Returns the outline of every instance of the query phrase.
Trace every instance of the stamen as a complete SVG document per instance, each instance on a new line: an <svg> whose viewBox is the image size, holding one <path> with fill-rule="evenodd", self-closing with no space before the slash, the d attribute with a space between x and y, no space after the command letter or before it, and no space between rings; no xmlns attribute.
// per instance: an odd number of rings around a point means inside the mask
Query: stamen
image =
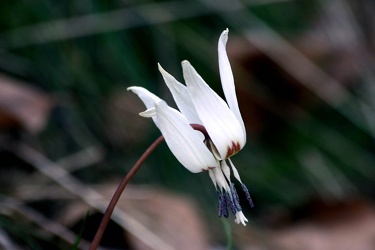
<svg viewBox="0 0 375 250"><path fill-rule="evenodd" d="M225 196L227 204L229 203L230 208L234 216L236 213L236 208L234 200L234 196L232 200L232 197L231 197L229 192L225 192Z"/></svg>
<svg viewBox="0 0 375 250"><path fill-rule="evenodd" d="M220 155L219 151L218 150L214 144L211 139L208 140L209 144L209 147L208 147L213 154L214 156L217 160L221 160L223 158Z"/></svg>
<svg viewBox="0 0 375 250"><path fill-rule="evenodd" d="M224 197L224 193L221 192L221 197L220 199L222 200L222 204L220 209L222 210L222 213L226 219L227 218L229 217L229 214L227 206L226 198Z"/></svg>
<svg viewBox="0 0 375 250"><path fill-rule="evenodd" d="M212 169L209 169L208 172L209 172L209 176L213 183L216 189L217 189L217 184L215 176Z"/></svg>
<svg viewBox="0 0 375 250"><path fill-rule="evenodd" d="M222 208L223 204L222 195L219 189L216 189L216 191L219 203L218 206L218 216L220 219L223 214L223 210Z"/></svg>
<svg viewBox="0 0 375 250"><path fill-rule="evenodd" d="M216 189L216 191L218 198L219 202L218 207L218 216L220 219L222 215L223 216L226 218L230 217L228 212L226 198L224 194L220 189Z"/></svg>
<svg viewBox="0 0 375 250"><path fill-rule="evenodd" d="M228 185L227 184L226 178L224 176L220 167L217 167L211 170L213 171L216 182L217 183L219 188L223 188L227 191L228 191L227 188ZM219 166L219 163L218 164Z"/></svg>
<svg viewBox="0 0 375 250"><path fill-rule="evenodd" d="M231 160L228 158L228 160L231 166L233 173L233 174L237 180L241 183L242 183L242 182L239 175L238 171L235 167Z"/></svg>
<svg viewBox="0 0 375 250"><path fill-rule="evenodd" d="M231 183L230 187L234 201L235 205L236 211L242 211L242 209L239 203L239 197L237 192L233 183Z"/></svg>
<svg viewBox="0 0 375 250"><path fill-rule="evenodd" d="M226 162L224 161L226 160L222 160L221 163L221 168L228 182L230 182L230 170Z"/></svg>
<svg viewBox="0 0 375 250"><path fill-rule="evenodd" d="M249 192L246 186L242 183L241 184L242 188L246 195L248 201L252 209L254 206L254 204L252 200Z"/></svg>

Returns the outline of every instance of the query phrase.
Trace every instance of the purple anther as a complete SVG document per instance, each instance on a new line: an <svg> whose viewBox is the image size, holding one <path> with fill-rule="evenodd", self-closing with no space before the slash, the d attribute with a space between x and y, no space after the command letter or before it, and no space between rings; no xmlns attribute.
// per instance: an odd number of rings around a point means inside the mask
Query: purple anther
<svg viewBox="0 0 375 250"><path fill-rule="evenodd" d="M242 211L242 209L239 203L239 197L237 193L237 192L233 183L231 183L230 186L233 197L236 210L236 211L240 212L238 211Z"/></svg>
<svg viewBox="0 0 375 250"><path fill-rule="evenodd" d="M221 198L223 202L222 203L222 207L221 205L222 212L225 218L228 218L229 216L228 207L227 209L227 204L226 200L225 195L224 193L221 193Z"/></svg>
<svg viewBox="0 0 375 250"><path fill-rule="evenodd" d="M221 216L225 216L223 217L228 218L229 216L227 205L225 194L218 189L216 189L216 191L218 198L219 202L218 207L218 217L221 218Z"/></svg>
<svg viewBox="0 0 375 250"><path fill-rule="evenodd" d="M234 216L236 213L236 208L234 202L229 193L230 192L225 192L225 196L227 204L229 203L230 208Z"/></svg>
<svg viewBox="0 0 375 250"><path fill-rule="evenodd" d="M219 203L218 206L218 216L220 219L223 214L222 205L223 207L223 202L222 195L219 189L216 189L216 191Z"/></svg>
<svg viewBox="0 0 375 250"><path fill-rule="evenodd" d="M242 188L246 195L248 201L252 209L253 206L254 208L254 204L252 200L249 192L246 186L242 183L241 184Z"/></svg>

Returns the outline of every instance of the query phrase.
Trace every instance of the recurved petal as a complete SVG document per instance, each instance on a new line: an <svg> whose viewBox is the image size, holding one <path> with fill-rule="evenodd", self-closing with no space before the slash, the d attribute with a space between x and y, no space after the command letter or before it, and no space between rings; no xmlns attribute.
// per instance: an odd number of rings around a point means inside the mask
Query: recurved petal
<svg viewBox="0 0 375 250"><path fill-rule="evenodd" d="M128 92L129 90L131 91L138 95L139 97L144 103L147 108L148 109L154 107L156 102L158 102L162 100L157 96L146 89L142 87L136 86L132 86L127 88Z"/></svg>
<svg viewBox="0 0 375 250"><path fill-rule="evenodd" d="M227 102L230 108L233 112L237 118L241 125L243 130L243 133L246 134L244 123L240 112L236 95L235 88L234 79L229 60L227 54L226 49L226 45L228 38L228 34L229 30L227 29L222 32L222 33L219 39L218 44L218 56L220 76L222 84L223 91Z"/></svg>
<svg viewBox="0 0 375 250"><path fill-rule="evenodd" d="M188 61L183 61L182 64L184 76L193 104L198 115L220 155L221 159L225 159L237 152L242 148L245 142L245 135L240 123L223 99L214 92L205 82L195 70Z"/></svg>
<svg viewBox="0 0 375 250"><path fill-rule="evenodd" d="M188 92L187 87L178 81L171 75L162 68L160 64L158 64L158 66L159 70L162 75L165 82L171 92L174 99L180 111L185 117L188 121L189 123L202 124L195 110L195 109Z"/></svg>
<svg viewBox="0 0 375 250"><path fill-rule="evenodd" d="M141 116L147 118L151 118L155 116L156 116L156 111L155 107L154 107L147 109L147 110L140 113L138 114Z"/></svg>
<svg viewBox="0 0 375 250"><path fill-rule="evenodd" d="M175 109L169 107L164 101L161 101L156 104L156 115L161 133L162 133L168 146L179 162L190 171L194 173L201 172L201 171L216 167L216 161L197 133L189 124L183 115Z"/></svg>
<svg viewBox="0 0 375 250"><path fill-rule="evenodd" d="M147 109L146 111L140 113L141 116L146 117L152 117L152 118L154 122L158 127L158 124L157 119L155 115L154 108L156 103L162 101L162 99L161 99L146 89L142 87L134 86L126 88L129 92L129 90L131 91L138 95L138 96L142 101L145 105Z"/></svg>

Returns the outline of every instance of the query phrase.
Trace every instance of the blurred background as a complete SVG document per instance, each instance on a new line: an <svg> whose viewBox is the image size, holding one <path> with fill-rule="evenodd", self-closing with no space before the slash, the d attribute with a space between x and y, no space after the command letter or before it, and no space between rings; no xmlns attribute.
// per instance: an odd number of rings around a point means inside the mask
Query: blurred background
<svg viewBox="0 0 375 250"><path fill-rule="evenodd" d="M224 28L230 29L227 50L234 74L240 107L247 129L247 145L232 159L254 199L255 206L252 210L245 204L246 196L239 196L249 223L246 227L235 225L233 216L228 219L217 219L217 202L215 190L207 173L193 174L181 167L164 143L155 150L127 187L112 218L102 242L103 249L375 249L375 211L374 207L375 181L375 152L374 17L375 3L370 0L309 0L220 0L170 1L92 0L76 1L21 0L0 2L0 249L87 249L110 199L120 181L144 151L160 134L152 122L137 115L145 109L140 99L125 89L133 85L143 86L175 106L174 102L157 69L158 62L179 80L183 81L180 62L185 59L190 61L205 80L222 96L217 59L217 41Z"/></svg>

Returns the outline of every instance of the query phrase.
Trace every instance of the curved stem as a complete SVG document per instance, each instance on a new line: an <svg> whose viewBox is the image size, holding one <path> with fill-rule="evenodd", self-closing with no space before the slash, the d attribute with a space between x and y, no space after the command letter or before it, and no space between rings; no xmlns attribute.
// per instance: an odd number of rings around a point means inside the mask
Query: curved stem
<svg viewBox="0 0 375 250"><path fill-rule="evenodd" d="M97 231L89 249L92 250L96 250L100 242L114 209L120 197L126 186L130 180L136 173L143 163L159 144L164 140L164 136L160 136L159 138L154 141L142 155L120 183L111 200L105 212L99 227Z"/></svg>
<svg viewBox="0 0 375 250"><path fill-rule="evenodd" d="M123 179L119 185L112 198L105 212L101 222L92 242L89 250L96 250L98 247L111 216L116 205L120 197L126 186L131 179L139 169L143 163L159 144L165 139L161 136L155 140L147 149L138 160L136 163ZM208 134L204 126L197 124L190 124L194 129L199 131L203 133L206 138L208 138Z"/></svg>

